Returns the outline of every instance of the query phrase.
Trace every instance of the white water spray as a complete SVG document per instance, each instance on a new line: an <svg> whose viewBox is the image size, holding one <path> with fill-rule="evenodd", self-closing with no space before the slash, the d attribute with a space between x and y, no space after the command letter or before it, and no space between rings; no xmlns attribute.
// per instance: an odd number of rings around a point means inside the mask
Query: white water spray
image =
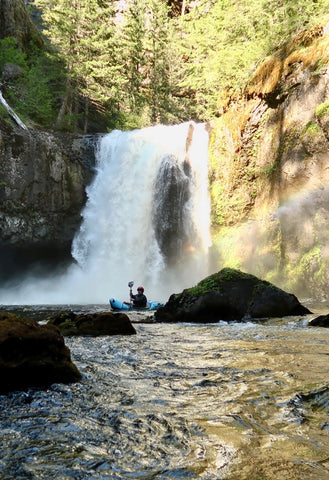
<svg viewBox="0 0 329 480"><path fill-rule="evenodd" d="M192 286L208 274L207 254L210 243L209 225L210 221L210 203L208 195L208 134L204 125L190 122L175 126L159 126L127 132L114 131L100 139L97 155L97 172L93 182L87 189L88 200L82 213L83 219L82 225L73 242L72 253L78 265L72 265L64 277L34 281L30 280L10 303L106 303L111 296L123 300L128 299L128 280L143 285L149 300L166 301L170 294ZM177 177L161 178L161 183L169 184L168 188L156 188L162 164L173 163L184 183ZM172 201L161 207L162 195L170 193L170 181L178 193L184 188L187 193L183 202ZM171 216L182 219L183 226L178 225L176 233L164 225L165 218L170 220ZM169 233L171 249L175 248L175 255L167 256L165 236Z"/></svg>

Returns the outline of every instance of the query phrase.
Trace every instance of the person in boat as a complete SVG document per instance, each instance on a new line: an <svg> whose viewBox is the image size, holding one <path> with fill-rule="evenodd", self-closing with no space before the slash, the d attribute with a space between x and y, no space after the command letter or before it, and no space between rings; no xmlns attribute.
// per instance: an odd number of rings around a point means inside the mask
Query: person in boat
<svg viewBox="0 0 329 480"><path fill-rule="evenodd" d="M147 303L147 298L144 293L144 288L141 286L140 285L137 289L137 294L134 295L132 292L132 288L130 288L130 299L133 303L133 306L139 308L141 308L146 307Z"/></svg>

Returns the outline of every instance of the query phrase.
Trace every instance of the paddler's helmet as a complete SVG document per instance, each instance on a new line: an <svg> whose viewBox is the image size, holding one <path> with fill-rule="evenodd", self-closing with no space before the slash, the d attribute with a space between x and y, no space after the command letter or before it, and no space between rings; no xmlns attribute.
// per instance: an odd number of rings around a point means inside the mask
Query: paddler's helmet
<svg viewBox="0 0 329 480"><path fill-rule="evenodd" d="M137 289L137 291L141 291L143 293L144 292L144 288L141 286L140 285Z"/></svg>

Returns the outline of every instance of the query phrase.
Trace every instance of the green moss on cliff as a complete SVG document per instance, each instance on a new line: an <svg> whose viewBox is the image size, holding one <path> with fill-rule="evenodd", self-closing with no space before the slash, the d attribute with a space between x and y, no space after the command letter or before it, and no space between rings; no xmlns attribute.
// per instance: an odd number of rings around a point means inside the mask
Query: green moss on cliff
<svg viewBox="0 0 329 480"><path fill-rule="evenodd" d="M14 123L6 108L1 104L0 105L0 121L9 126L14 126ZM0 130L1 128L1 122L0 124ZM1 139L0 141L0 147L1 145Z"/></svg>
<svg viewBox="0 0 329 480"><path fill-rule="evenodd" d="M317 107L315 110L315 116L319 118L329 115L329 100L325 102L324 102L317 106Z"/></svg>
<svg viewBox="0 0 329 480"><path fill-rule="evenodd" d="M319 126L316 122L311 121L307 123L303 129L302 134L302 136L317 137L321 134L321 130Z"/></svg>

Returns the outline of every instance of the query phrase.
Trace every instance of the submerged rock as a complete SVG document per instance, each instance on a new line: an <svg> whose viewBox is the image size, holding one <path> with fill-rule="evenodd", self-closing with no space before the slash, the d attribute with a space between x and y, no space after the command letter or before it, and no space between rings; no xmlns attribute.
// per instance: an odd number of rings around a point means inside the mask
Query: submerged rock
<svg viewBox="0 0 329 480"><path fill-rule="evenodd" d="M129 335L136 334L136 331L127 315L123 313L115 313L109 312L95 313L77 314L71 311L61 312L49 320L49 323L57 326L63 335L89 335L93 336L108 335Z"/></svg>
<svg viewBox="0 0 329 480"><path fill-rule="evenodd" d="M64 340L58 329L52 325L39 325L36 321L22 318L6 312L0 312L0 393L5 393L14 390L32 386L47 386L53 383L71 383L81 380L81 375L77 368L71 360L70 351L65 345Z"/></svg>
<svg viewBox="0 0 329 480"><path fill-rule="evenodd" d="M321 315L309 321L308 325L310 326L314 326L321 327L329 328L329 314L325 315Z"/></svg>
<svg viewBox="0 0 329 480"><path fill-rule="evenodd" d="M305 315L311 313L307 308L303 306L293 294L289 294L273 285L254 276L234 269L224 268L224 269L206 278L190 289L186 289L179 294L173 294L165 305L156 312L156 322L184 322L207 323L216 322L221 320L232 321L241 321L245 318L270 318L297 315Z"/></svg>

